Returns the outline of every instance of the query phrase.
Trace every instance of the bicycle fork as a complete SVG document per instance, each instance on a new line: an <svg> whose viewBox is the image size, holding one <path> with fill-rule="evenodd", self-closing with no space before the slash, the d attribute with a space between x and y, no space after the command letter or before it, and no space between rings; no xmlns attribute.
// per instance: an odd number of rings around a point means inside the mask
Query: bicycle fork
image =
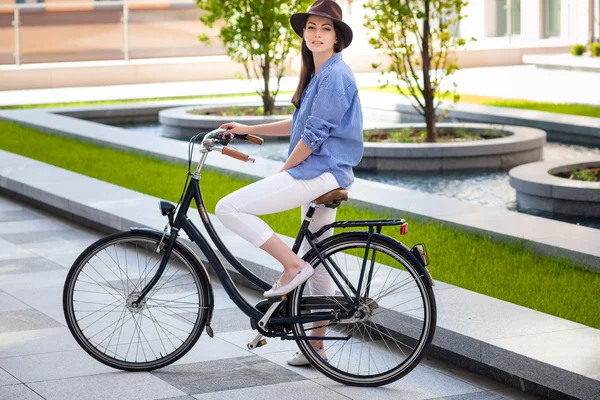
<svg viewBox="0 0 600 400"><path fill-rule="evenodd" d="M137 299L133 301L131 306L134 308L138 308L150 291L151 291L161 278L172 251L174 245L177 238L177 234L179 229L172 227L171 232L166 245L159 267L153 277L147 285L144 288ZM157 246L156 252L159 253L161 252L163 246L163 242L166 235L167 226L165 230L161 239Z"/></svg>

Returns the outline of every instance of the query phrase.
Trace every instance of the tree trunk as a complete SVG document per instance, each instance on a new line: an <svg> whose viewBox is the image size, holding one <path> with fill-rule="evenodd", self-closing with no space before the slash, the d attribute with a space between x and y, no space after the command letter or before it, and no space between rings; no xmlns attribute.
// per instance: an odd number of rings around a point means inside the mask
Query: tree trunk
<svg viewBox="0 0 600 400"><path fill-rule="evenodd" d="M427 134L426 142L436 142L438 137L438 133L436 125L437 119L435 112L429 112L425 114L425 120L426 124Z"/></svg>
<svg viewBox="0 0 600 400"><path fill-rule="evenodd" d="M430 20L431 15L430 8L430 0L425 0L424 4L425 8L425 17L423 22L422 63L424 90L424 98L425 106L424 113L427 130L427 142L435 142L437 138L436 118L434 104L434 94L431 85L430 66L431 68L431 56L429 53L430 31Z"/></svg>
<svg viewBox="0 0 600 400"><path fill-rule="evenodd" d="M269 87L270 79L270 59L266 56L263 71L264 89L262 98L263 102L263 115L272 115L274 110L275 103L275 99L271 95Z"/></svg>
<svg viewBox="0 0 600 400"><path fill-rule="evenodd" d="M594 6L595 0L588 0L588 44L595 42L596 38L595 37L595 11Z"/></svg>

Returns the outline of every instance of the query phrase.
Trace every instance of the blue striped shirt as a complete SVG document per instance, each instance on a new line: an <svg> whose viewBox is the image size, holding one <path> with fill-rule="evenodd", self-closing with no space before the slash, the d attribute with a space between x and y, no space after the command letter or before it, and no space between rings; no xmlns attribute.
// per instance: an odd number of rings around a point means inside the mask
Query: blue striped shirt
<svg viewBox="0 0 600 400"><path fill-rule="evenodd" d="M363 138L362 133L363 121L357 86L351 68L341 59L341 53L336 53L327 60L312 79L302 94L300 108L294 111L288 157L301 139L314 152L300 164L287 171L295 179L312 179L326 172L332 172L340 187L346 188L354 182L352 167L358 164L363 154Z"/></svg>

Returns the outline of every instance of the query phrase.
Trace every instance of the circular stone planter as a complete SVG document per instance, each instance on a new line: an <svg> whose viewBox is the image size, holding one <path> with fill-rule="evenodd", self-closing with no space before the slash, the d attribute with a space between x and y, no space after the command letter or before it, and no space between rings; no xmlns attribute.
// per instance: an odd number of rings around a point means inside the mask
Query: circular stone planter
<svg viewBox="0 0 600 400"><path fill-rule="evenodd" d="M437 128L463 128L475 133L492 130L503 132L506 136L499 138L473 141L438 143L391 143L365 142L365 146L363 158L357 168L361 169L385 171L446 171L484 169L506 170L521 164L537 161L542 159L544 145L546 141L546 133L539 129L515 126L468 123L439 123ZM425 124L396 124L394 128L409 128L425 129ZM388 129L392 126L386 125L383 129Z"/></svg>
<svg viewBox="0 0 600 400"><path fill-rule="evenodd" d="M176 107L163 110L159 112L159 121L162 125L162 130L165 136L173 137L179 139L188 139L201 132L207 132L217 128L223 124L233 121L249 125L255 125L280 121L291 118L292 115L250 116L220 116L191 114L187 111L194 110L201 110L208 113L213 112L217 112L230 107L231 106L194 106ZM247 104L235 104L241 107L263 105L256 103L249 103ZM281 104L277 103L276 106L286 106L290 104Z"/></svg>
<svg viewBox="0 0 600 400"><path fill-rule="evenodd" d="M600 157L580 159L575 162L566 160L546 161L522 165L509 171L511 186L517 190L517 204L523 208L568 215L600 218L600 182L590 182L557 177L552 174L556 173L565 172L588 167L600 167Z"/></svg>

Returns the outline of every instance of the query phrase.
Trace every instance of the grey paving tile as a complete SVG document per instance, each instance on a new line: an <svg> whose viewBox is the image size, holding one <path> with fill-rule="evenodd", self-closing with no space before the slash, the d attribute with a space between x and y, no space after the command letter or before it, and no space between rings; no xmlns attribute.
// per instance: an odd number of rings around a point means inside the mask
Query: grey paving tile
<svg viewBox="0 0 600 400"><path fill-rule="evenodd" d="M6 358L0 359L0 366L16 378L25 383L63 379L82 376L102 374L115 372L115 370L97 361L82 350L67 351L51 353L38 354Z"/></svg>
<svg viewBox="0 0 600 400"><path fill-rule="evenodd" d="M431 358L432 357L425 356L421 362L422 365L432 368L443 374L470 384L485 390L498 390L507 388L507 386L496 381L485 377L448 363L447 362Z"/></svg>
<svg viewBox="0 0 600 400"><path fill-rule="evenodd" d="M2 211L0 207L0 227L2 227L2 223L14 221L24 221L36 219L40 219L41 218L40 214L27 209L19 209Z"/></svg>
<svg viewBox="0 0 600 400"><path fill-rule="evenodd" d="M33 383L29 386L48 400L78 400L82 399L109 400L117 399L144 400L169 398L184 395L184 393L148 373L133 373L119 372L108 374L73 378Z"/></svg>
<svg viewBox="0 0 600 400"><path fill-rule="evenodd" d="M236 331L247 330L250 326L250 319L241 311L237 308L229 308L225 309L215 309L213 316L211 325L215 333L222 333Z"/></svg>
<svg viewBox="0 0 600 400"><path fill-rule="evenodd" d="M27 273L23 274L13 274L4 276L0 281L0 289L6 292L12 292L20 290L41 288L55 286L63 287L68 270L60 267L60 269L48 271Z"/></svg>
<svg viewBox="0 0 600 400"><path fill-rule="evenodd" d="M62 299L63 293L63 287L57 286L52 286L52 287L14 291L10 292L12 296L29 306L39 311L64 325L65 324Z"/></svg>
<svg viewBox="0 0 600 400"><path fill-rule="evenodd" d="M36 257L16 259L0 260L0 276L11 274L15 274L36 272L56 270L65 268L60 265L43 257L38 256Z"/></svg>
<svg viewBox="0 0 600 400"><path fill-rule="evenodd" d="M80 346L75 341L67 327L61 327L59 328L53 328L25 331L6 333L0 334L0 358L30 355L36 354L57 352L80 349Z"/></svg>
<svg viewBox="0 0 600 400"><path fill-rule="evenodd" d="M61 230L54 230L34 232L29 232L26 234L13 234L15 233L0 234L0 237L12 243L21 245L23 244L27 244L43 242L70 241L76 241L90 239L90 243L96 240L97 235L93 235L82 231L71 229L63 229Z"/></svg>
<svg viewBox="0 0 600 400"><path fill-rule="evenodd" d="M412 372L395 382L382 387L373 388L353 387L343 385L326 378L316 379L314 381L328 388L346 396L352 399L361 400L369 398L380 400L397 400L401 399L412 400L419 400L483 392L480 388L473 386L462 381L445 375L425 366L419 365Z"/></svg>
<svg viewBox="0 0 600 400"><path fill-rule="evenodd" d="M197 400L216 400L225 398L230 400L268 399L304 400L307 399L339 400L346 399L346 397L327 389L322 386L310 381L303 381L299 382L285 383L246 388L194 395Z"/></svg>
<svg viewBox="0 0 600 400"><path fill-rule="evenodd" d="M84 251L88 246L98 239L91 237L81 239L65 240L34 242L24 244L20 244L20 247L36 254L44 257L57 254L71 254L78 255Z"/></svg>
<svg viewBox="0 0 600 400"><path fill-rule="evenodd" d="M0 386L13 385L22 383L15 378L4 370L0 368Z"/></svg>
<svg viewBox="0 0 600 400"><path fill-rule="evenodd" d="M33 232L46 231L58 231L68 229L73 229L71 225L60 220L43 215L39 215L37 219L32 219L23 221L1 222L0 225L0 233L5 234L25 234Z"/></svg>
<svg viewBox="0 0 600 400"><path fill-rule="evenodd" d="M0 312L0 333L32 330L58 327L62 326L61 324L37 310L27 309L29 310L21 310Z"/></svg>
<svg viewBox="0 0 600 400"><path fill-rule="evenodd" d="M183 357L174 364L174 365L195 363L200 362L241 357L252 356L251 352L244 348L230 343L217 337L211 338L204 332L192 349Z"/></svg>
<svg viewBox="0 0 600 400"><path fill-rule="evenodd" d="M46 255L44 258L49 260L58 265L65 268L70 268L78 256L80 254L49 254L51 255Z"/></svg>
<svg viewBox="0 0 600 400"><path fill-rule="evenodd" d="M262 355L277 352L284 352L288 353L297 351L298 347L295 341L287 340L283 341L278 338L267 338L267 345L252 350L253 354ZM257 331L249 329L243 331L227 332L223 333L215 332L215 336L235 345L245 348L247 344L257 335Z"/></svg>
<svg viewBox="0 0 600 400"><path fill-rule="evenodd" d="M215 310L217 310L236 307L235 303L230 299L227 293L218 282L218 281L211 276L211 280L213 285L213 293L215 301ZM238 289L250 304L254 304L263 299L262 293L247 288L242 286L238 286Z"/></svg>
<svg viewBox="0 0 600 400"><path fill-rule="evenodd" d="M195 398L191 396L178 396L176 397L170 397L163 400L194 400Z"/></svg>
<svg viewBox="0 0 600 400"><path fill-rule="evenodd" d="M454 396L444 397L440 397L433 399L427 399L430 400L503 400L504 397L497 393L484 391L484 392L471 393Z"/></svg>
<svg viewBox="0 0 600 400"><path fill-rule="evenodd" d="M238 358L191 364L169 366L151 373L175 387L190 395L215 392L249 387L270 385L280 383L297 381L306 379L258 356L252 356Z"/></svg>
<svg viewBox="0 0 600 400"><path fill-rule="evenodd" d="M0 195L0 212L15 211L23 209L23 207L16 201L15 200L4 195Z"/></svg>
<svg viewBox="0 0 600 400"><path fill-rule="evenodd" d="M37 257L38 255L28 250L24 249L9 242L5 240L0 238L0 260L12 260L16 259Z"/></svg>
<svg viewBox="0 0 600 400"><path fill-rule="evenodd" d="M12 311L29 309L30 307L9 294L2 292L0 295L0 312Z"/></svg>
<svg viewBox="0 0 600 400"><path fill-rule="evenodd" d="M40 400L44 398L37 394L32 390L23 384L18 385L0 386L0 399L21 400Z"/></svg>
<svg viewBox="0 0 600 400"><path fill-rule="evenodd" d="M503 399L510 400L536 400L541 399L540 397L525 393L517 389L513 388L509 388L505 389L497 390L491 392L501 395Z"/></svg>
<svg viewBox="0 0 600 400"><path fill-rule="evenodd" d="M264 354L260 354L260 356L271 361L283 367L308 379L314 379L323 378L322 374L311 366L291 366L287 364L286 360L295 354L297 350L295 351L287 351L271 353Z"/></svg>

